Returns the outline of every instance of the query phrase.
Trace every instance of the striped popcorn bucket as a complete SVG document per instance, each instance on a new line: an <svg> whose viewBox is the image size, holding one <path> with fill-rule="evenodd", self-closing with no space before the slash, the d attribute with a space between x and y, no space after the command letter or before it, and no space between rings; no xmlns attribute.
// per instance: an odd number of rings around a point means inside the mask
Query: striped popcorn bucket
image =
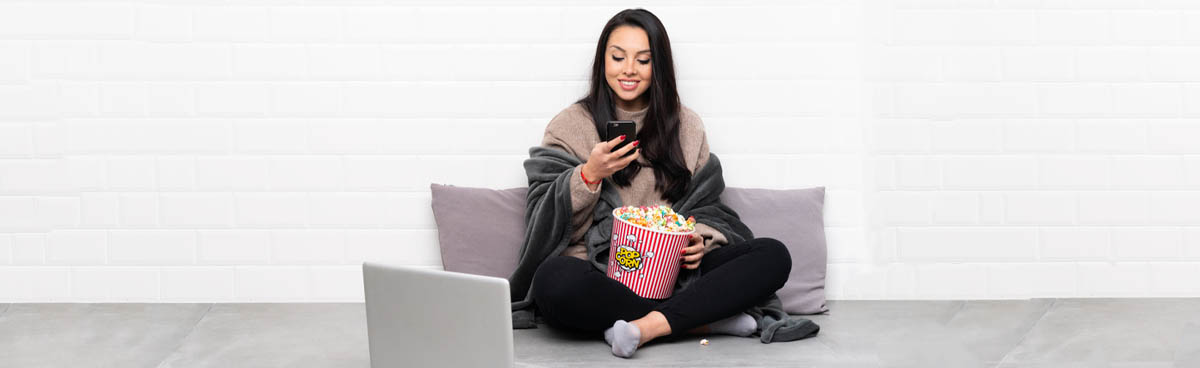
<svg viewBox="0 0 1200 368"><path fill-rule="evenodd" d="M618 217L614 210L608 269L607 276L618 281L630 288L636 294L645 298L663 299L671 296L681 265L681 252L689 243L689 239L694 231L677 233L660 231L633 224Z"/></svg>

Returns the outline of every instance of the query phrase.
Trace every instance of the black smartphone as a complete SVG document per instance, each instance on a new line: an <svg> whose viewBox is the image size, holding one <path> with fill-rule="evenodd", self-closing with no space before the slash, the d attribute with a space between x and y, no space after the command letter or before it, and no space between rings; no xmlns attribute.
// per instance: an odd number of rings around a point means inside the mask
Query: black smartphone
<svg viewBox="0 0 1200 368"><path fill-rule="evenodd" d="M627 136L624 140L618 143L611 152L614 152L622 148L626 145L636 140L636 126L634 121L628 120L616 120L607 122L606 131L606 141L614 139L622 135ZM633 154L636 149L628 151L623 157L626 157Z"/></svg>

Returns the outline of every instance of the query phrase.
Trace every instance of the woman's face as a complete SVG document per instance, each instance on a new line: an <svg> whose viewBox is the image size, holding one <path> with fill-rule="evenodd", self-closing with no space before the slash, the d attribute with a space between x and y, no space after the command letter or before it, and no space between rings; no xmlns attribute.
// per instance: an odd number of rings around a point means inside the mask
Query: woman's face
<svg viewBox="0 0 1200 368"><path fill-rule="evenodd" d="M651 80L652 65L649 40L645 31L637 27L625 25L616 28L611 32L606 46L605 65L606 82L618 97L616 104L623 109L629 111L638 111L645 107L647 103L644 93L649 87Z"/></svg>

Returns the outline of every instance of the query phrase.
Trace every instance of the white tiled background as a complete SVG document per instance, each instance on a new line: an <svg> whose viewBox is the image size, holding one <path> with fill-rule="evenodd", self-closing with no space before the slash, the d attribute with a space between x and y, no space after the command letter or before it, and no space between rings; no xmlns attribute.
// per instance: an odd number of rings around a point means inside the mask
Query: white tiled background
<svg viewBox="0 0 1200 368"><path fill-rule="evenodd" d="M552 116L581 96L594 43L605 20L626 6L645 6L664 20L673 42L683 102L704 118L712 150L722 156L729 186L780 188L826 186L831 298L990 298L1200 295L1200 154L1200 1L1167 0L891 0L582 2L566 6L557 1L197 1L165 2L0 1L0 301L362 301L360 263L366 260L440 268L428 183L505 188L526 185L521 163Z"/></svg>

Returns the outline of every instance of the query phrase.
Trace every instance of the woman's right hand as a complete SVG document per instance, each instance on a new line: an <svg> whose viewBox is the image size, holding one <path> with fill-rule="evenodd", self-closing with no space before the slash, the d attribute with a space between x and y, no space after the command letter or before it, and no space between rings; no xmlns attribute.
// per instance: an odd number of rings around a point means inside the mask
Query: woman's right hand
<svg viewBox="0 0 1200 368"><path fill-rule="evenodd" d="M624 168L632 162L640 157L640 149L635 150L635 148L640 141L634 141L618 150L614 152L610 152L613 148L623 140L625 136L621 136L608 141L603 141L596 144L591 152L589 159L582 168L584 175L591 181L598 181L608 177ZM636 151L627 157L621 157L631 150Z"/></svg>

